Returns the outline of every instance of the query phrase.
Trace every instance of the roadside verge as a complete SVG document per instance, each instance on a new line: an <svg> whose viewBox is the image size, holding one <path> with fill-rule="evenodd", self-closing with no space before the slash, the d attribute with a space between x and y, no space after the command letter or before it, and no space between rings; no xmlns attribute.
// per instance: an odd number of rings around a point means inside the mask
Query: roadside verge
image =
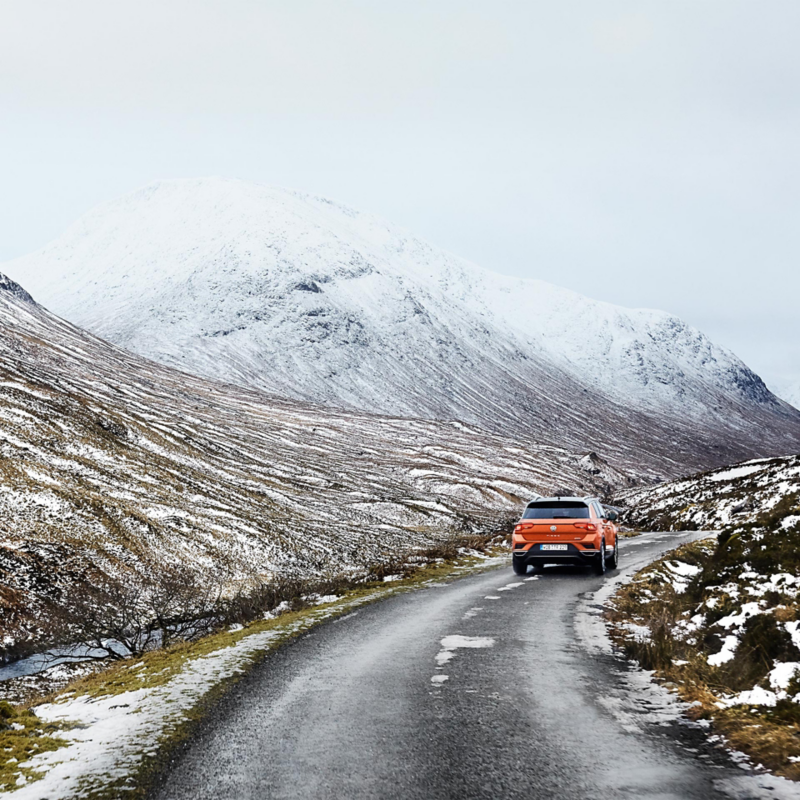
<svg viewBox="0 0 800 800"><path fill-rule="evenodd" d="M159 774L176 748L190 733L195 723L213 711L214 703L269 652L327 620L351 613L360 607L401 592L410 591L499 565L507 559L507 548L496 547L484 553L465 550L453 561L441 560L415 568L410 575L388 574L381 579L352 588L337 596L315 597L307 608L281 613L270 612L245 626L238 624L199 640L148 653L78 681L31 709L0 705L0 792L19 799L86 797L95 798L144 797L151 776Z"/></svg>
<svg viewBox="0 0 800 800"><path fill-rule="evenodd" d="M800 535L800 526L784 516L724 530L717 536L681 546L639 572L608 601L606 614L614 644L684 702L687 716L705 726L735 750L778 775L800 781L800 610L797 603L800 582L794 537Z"/></svg>

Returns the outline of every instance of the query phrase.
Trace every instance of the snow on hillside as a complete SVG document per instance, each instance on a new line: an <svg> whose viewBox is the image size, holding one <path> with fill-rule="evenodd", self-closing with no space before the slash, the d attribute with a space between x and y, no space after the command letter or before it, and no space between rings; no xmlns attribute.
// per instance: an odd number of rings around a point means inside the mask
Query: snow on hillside
<svg viewBox="0 0 800 800"><path fill-rule="evenodd" d="M768 517L788 502L800 503L800 455L781 458L760 459L725 467L656 486L622 491L614 501L626 508L625 523L646 530L716 530L729 526L754 522Z"/></svg>
<svg viewBox="0 0 800 800"><path fill-rule="evenodd" d="M590 493L628 479L587 454L515 442L459 424L377 417L277 399L261 392L217 384L163 367L121 350L57 318L34 303L24 290L0 275L0 631L0 659L39 635L46 605L101 577L156 576L165 564L180 563L199 570L219 569L231 579L256 573L309 576L358 569L412 547L426 545L457 533L494 529L535 492L546 492L565 484Z"/></svg>
<svg viewBox="0 0 800 800"><path fill-rule="evenodd" d="M775 393L783 400L794 407L800 409L800 381L793 382L786 382L780 385Z"/></svg>
<svg viewBox="0 0 800 800"><path fill-rule="evenodd" d="M134 352L202 376L337 407L403 416L460 420L496 432L599 453L618 464L632 464L652 474L674 474L750 456L790 452L800 447L800 414L777 400L743 363L680 320L663 312L625 309L592 300L543 282L499 276L436 248L378 218L318 197L231 180L201 179L157 182L86 214L52 245L3 267L54 312Z"/></svg>

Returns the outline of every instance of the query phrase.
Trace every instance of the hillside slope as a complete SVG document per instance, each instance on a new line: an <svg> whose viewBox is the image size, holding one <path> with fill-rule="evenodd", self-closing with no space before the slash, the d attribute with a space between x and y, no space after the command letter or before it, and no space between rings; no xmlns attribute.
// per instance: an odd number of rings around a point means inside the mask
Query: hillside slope
<svg viewBox="0 0 800 800"><path fill-rule="evenodd" d="M156 577L165 565L180 563L198 571L213 569L233 579L255 573L309 576L358 569L409 548L444 539L453 534L490 529L511 517L522 500L564 484L590 491L627 479L596 458L547 447L525 446L460 425L332 411L186 375L121 350L49 314L15 283L0 277L0 658L40 635L43 607L88 583L131 576Z"/></svg>
<svg viewBox="0 0 800 800"><path fill-rule="evenodd" d="M543 282L510 278L492 273L441 250L380 219L317 197L230 180L202 179L159 182L86 214L52 245L3 267L56 313L127 349L198 375L341 408L432 419L454 419L499 433L579 450L596 450L616 462L656 474L674 475L751 456L781 454L800 449L800 412L779 401L743 363L682 321L663 312L625 309L591 300Z"/></svg>
<svg viewBox="0 0 800 800"><path fill-rule="evenodd" d="M800 455L788 458L755 460L648 489L621 493L620 502L628 504L627 522L646 529L712 529L719 532L704 542L680 549L643 571L615 596L610 615L616 626L616 641L646 669L651 670L690 703L691 716L710 721L735 749L746 752L754 761L790 778L800 781Z"/></svg>
<svg viewBox="0 0 800 800"><path fill-rule="evenodd" d="M614 502L626 509L625 523L647 530L718 530L733 525L748 524L771 516L793 498L800 498L800 455L787 457L755 460L713 470L652 487L645 487L623 491L616 496Z"/></svg>

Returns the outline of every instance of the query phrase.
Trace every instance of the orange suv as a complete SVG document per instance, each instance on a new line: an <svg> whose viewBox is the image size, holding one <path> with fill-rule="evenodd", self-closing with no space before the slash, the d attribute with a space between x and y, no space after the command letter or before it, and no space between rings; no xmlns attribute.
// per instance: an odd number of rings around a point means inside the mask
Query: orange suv
<svg viewBox="0 0 800 800"><path fill-rule="evenodd" d="M618 530L615 524L617 513L611 509L605 509L597 498L560 497L544 498L540 497L528 504L521 519L515 526L512 538L512 561L514 572L519 575L526 574L529 564L536 570L547 564L579 563L592 565L599 574L605 573L606 568L615 569L618 564Z"/></svg>

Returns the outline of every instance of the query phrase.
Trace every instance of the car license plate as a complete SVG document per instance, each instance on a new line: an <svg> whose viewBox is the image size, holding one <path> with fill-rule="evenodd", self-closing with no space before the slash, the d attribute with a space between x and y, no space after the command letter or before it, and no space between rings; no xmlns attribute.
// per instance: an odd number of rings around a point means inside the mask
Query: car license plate
<svg viewBox="0 0 800 800"><path fill-rule="evenodd" d="M542 544L540 547L541 550L545 551L568 551L568 545L564 544Z"/></svg>

